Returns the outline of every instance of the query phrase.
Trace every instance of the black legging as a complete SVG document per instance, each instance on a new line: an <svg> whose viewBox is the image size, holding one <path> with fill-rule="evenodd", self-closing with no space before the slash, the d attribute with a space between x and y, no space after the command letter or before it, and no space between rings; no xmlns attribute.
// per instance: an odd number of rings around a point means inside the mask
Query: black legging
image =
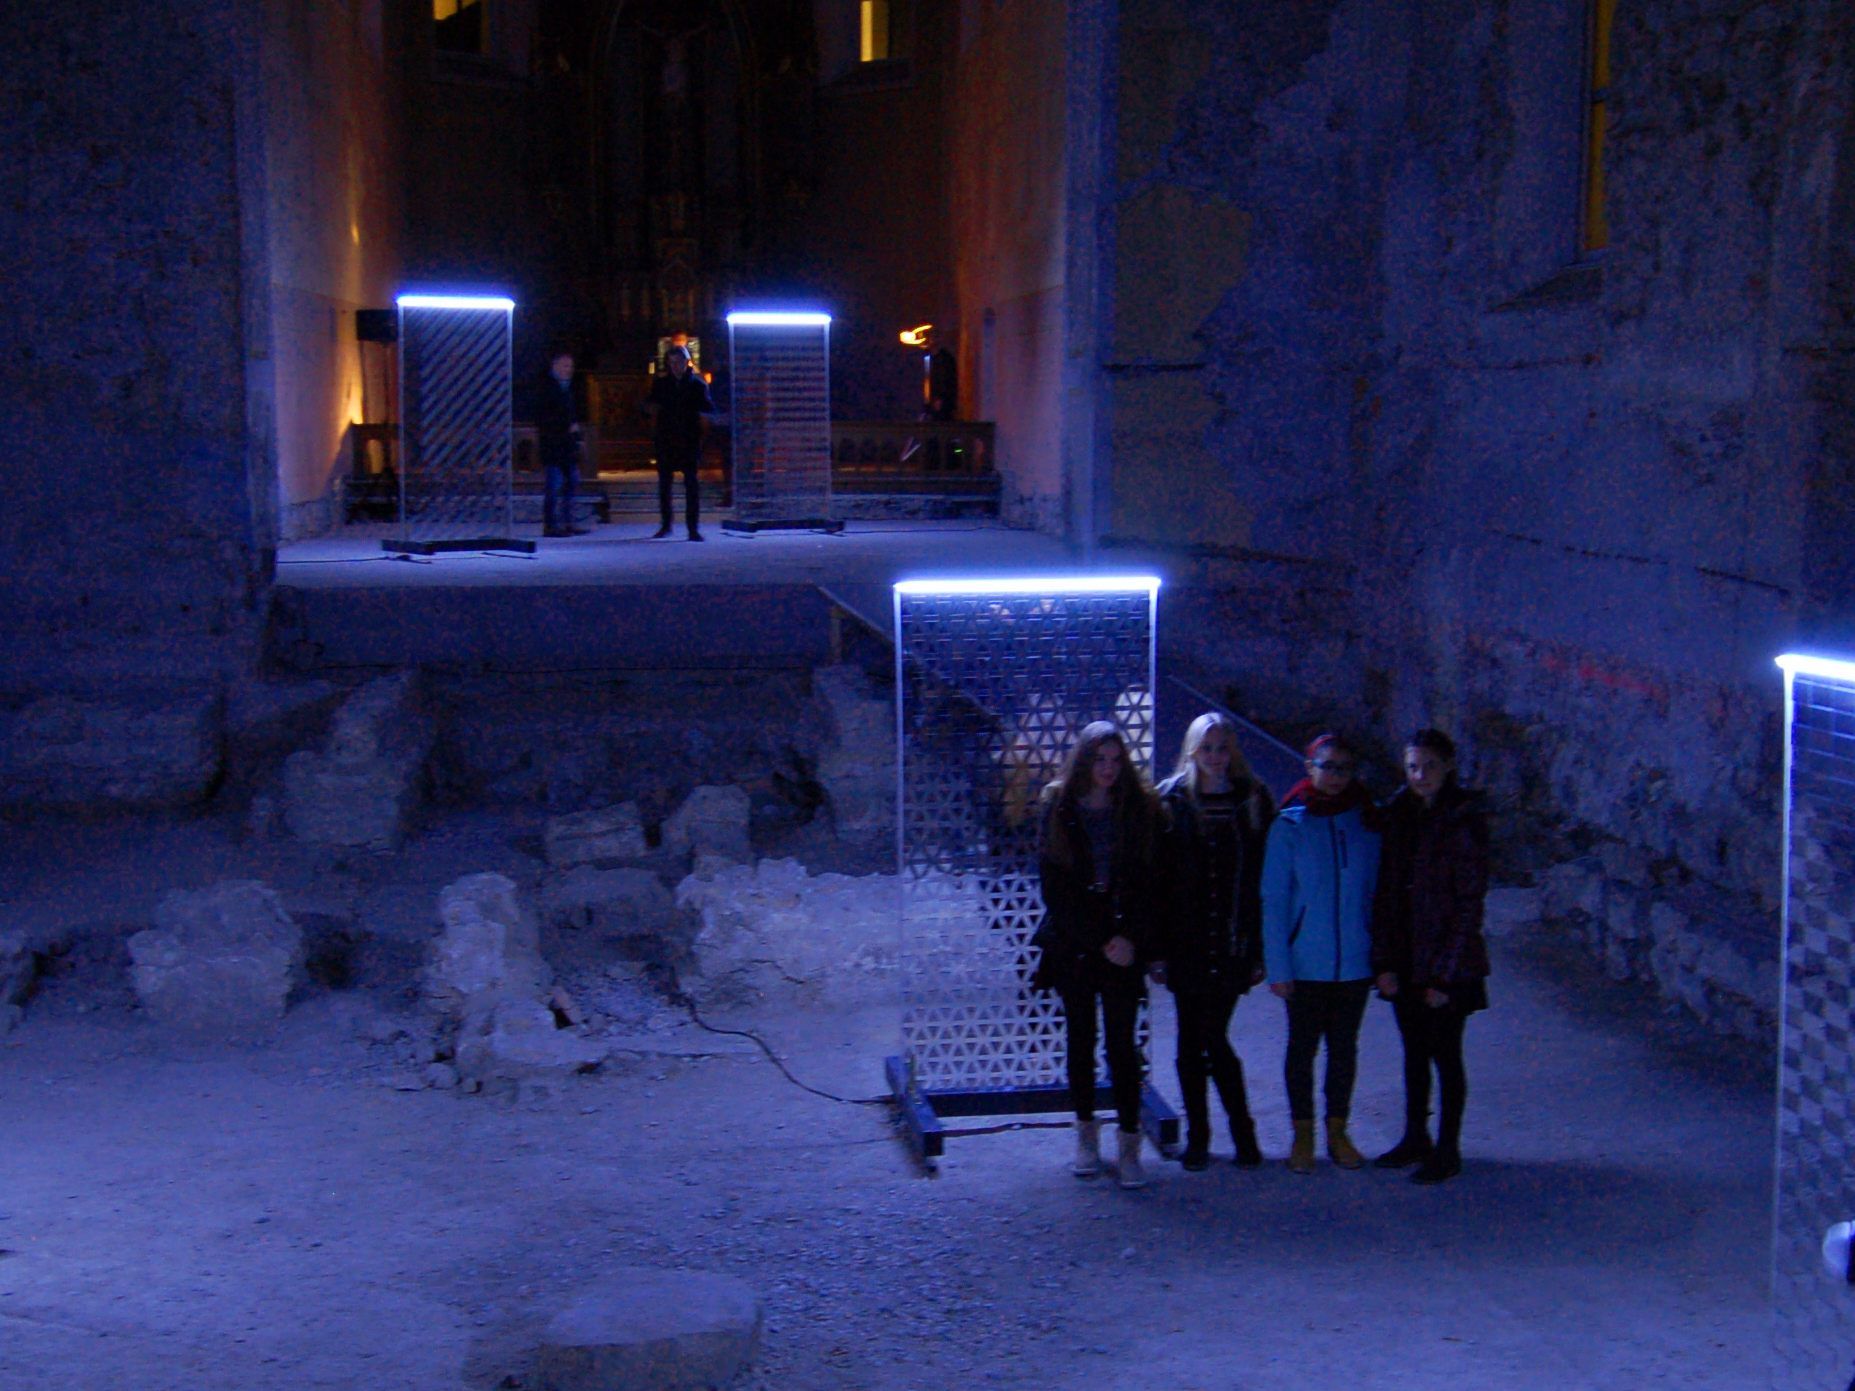
<svg viewBox="0 0 1855 1391"><path fill-rule="evenodd" d="M1313 1081L1314 1061L1323 1037L1328 1045L1324 1092L1328 1119L1348 1118L1356 1073L1357 1039L1372 981L1368 980L1334 982L1297 980L1287 1001L1288 1035L1284 1072L1292 1121L1314 1120Z"/></svg>
<svg viewBox="0 0 1855 1391"><path fill-rule="evenodd" d="M1234 986L1207 991L1174 992L1177 1027L1176 1069L1187 1118L1187 1144L1208 1145L1210 1131L1207 1088L1207 1078L1214 1083L1225 1110L1234 1126L1249 1120L1243 1064L1230 1045L1227 1031L1239 994Z"/></svg>
<svg viewBox="0 0 1855 1391"><path fill-rule="evenodd" d="M1406 1134L1413 1137L1427 1132L1431 1067L1435 1068L1440 1085L1440 1115L1437 1147L1446 1153L1458 1153L1461 1123L1468 1090L1462 1048L1468 1012L1446 1005L1436 1009L1424 1003L1422 989L1406 986L1393 999L1394 1014L1402 1038L1406 1107Z"/></svg>
<svg viewBox="0 0 1855 1391"><path fill-rule="evenodd" d="M675 475L680 472L684 481L686 527L691 534L699 529L699 450L678 446L659 446L657 462L661 527L668 530L673 522L672 492Z"/></svg>
<svg viewBox="0 0 1855 1391"><path fill-rule="evenodd" d="M1136 1024L1142 993L1142 975L1137 968L1118 968L1104 961L1099 964L1079 961L1072 981L1061 991L1066 1023L1066 1071L1072 1107L1079 1120L1093 1119L1096 1088L1097 1003L1098 999L1105 1033L1105 1049L1119 1129L1132 1133L1140 1128L1141 1062L1136 1043Z"/></svg>

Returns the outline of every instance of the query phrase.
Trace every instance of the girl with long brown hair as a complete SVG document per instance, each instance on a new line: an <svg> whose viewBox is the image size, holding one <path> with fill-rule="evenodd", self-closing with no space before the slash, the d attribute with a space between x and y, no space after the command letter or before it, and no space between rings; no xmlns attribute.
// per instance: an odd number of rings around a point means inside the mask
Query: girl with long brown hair
<svg viewBox="0 0 1855 1391"><path fill-rule="evenodd" d="M1033 983L1060 993L1066 1022L1066 1073L1076 1120L1076 1155L1072 1168L1079 1177L1092 1177L1102 1170L1094 1102L1098 1009L1119 1130L1118 1181L1122 1187L1142 1187L1146 1181L1140 1160L1141 1061L1135 1037L1138 1008L1144 996L1144 965L1153 928L1154 861L1158 815L1157 802L1114 723L1099 720L1085 727L1044 795L1040 877L1046 915L1034 941L1042 953Z"/></svg>

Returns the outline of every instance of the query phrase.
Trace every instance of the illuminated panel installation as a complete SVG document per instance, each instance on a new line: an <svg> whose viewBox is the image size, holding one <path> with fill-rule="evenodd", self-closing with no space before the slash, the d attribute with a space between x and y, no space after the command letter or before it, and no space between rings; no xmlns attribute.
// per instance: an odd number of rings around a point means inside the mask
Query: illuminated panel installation
<svg viewBox="0 0 1855 1391"><path fill-rule="evenodd" d="M841 530L842 522L832 520L829 379L829 316L821 313L737 312L729 315L733 441L733 517L723 529L747 534L770 529Z"/></svg>
<svg viewBox="0 0 1855 1391"><path fill-rule="evenodd" d="M1855 892L1855 663L1788 655L1778 660L1784 671L1787 722L1783 974L1773 1270L1775 1324L1775 1388L1845 1387L1855 1355L1855 1289L1848 1281L1846 1262L1832 1273L1822 1250L1826 1229L1855 1216Z"/></svg>
<svg viewBox="0 0 1855 1391"><path fill-rule="evenodd" d="M1037 869L1040 833L1039 798L1081 727L1109 717L1123 729L1131 756L1150 772L1153 758L1156 579L1134 576L904 582L894 587L898 730L898 861L902 887L903 1054L890 1062L890 1082L927 1157L940 1154L937 1115L1066 1110L1062 1011L1055 995L1031 991L1032 937L1043 918ZM1171 1113L1149 1088L1148 1126L1163 1143L1177 1135Z"/></svg>
<svg viewBox="0 0 1855 1391"><path fill-rule="evenodd" d="M533 541L515 541L512 508L512 399L511 356L513 302L507 298L460 295L405 295L398 298L401 408L399 536L382 544L389 550L421 553L468 549L533 549Z"/></svg>

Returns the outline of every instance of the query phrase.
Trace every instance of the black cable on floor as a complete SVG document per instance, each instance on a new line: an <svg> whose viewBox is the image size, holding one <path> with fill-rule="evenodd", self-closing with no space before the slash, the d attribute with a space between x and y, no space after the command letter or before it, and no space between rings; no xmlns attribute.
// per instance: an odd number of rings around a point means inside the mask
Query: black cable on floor
<svg viewBox="0 0 1855 1391"><path fill-rule="evenodd" d="M892 1103L893 1098L888 1096L857 1098L845 1097L808 1084L797 1077L762 1037L752 1031L715 1026L703 1019L695 1002L686 992L676 989L671 997L674 1002L681 1004L700 1028L717 1035L740 1037L752 1041L784 1077L793 1085L810 1094L838 1103L862 1106L885 1106Z"/></svg>

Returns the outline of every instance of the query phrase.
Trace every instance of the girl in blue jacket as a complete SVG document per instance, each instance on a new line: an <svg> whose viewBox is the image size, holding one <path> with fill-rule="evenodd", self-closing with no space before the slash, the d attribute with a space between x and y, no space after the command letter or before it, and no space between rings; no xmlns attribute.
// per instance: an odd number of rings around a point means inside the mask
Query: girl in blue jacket
<svg viewBox="0 0 1855 1391"><path fill-rule="evenodd" d="M1287 1003L1288 1035L1284 1073L1295 1137L1286 1165L1297 1174L1311 1173L1314 1167L1313 1062L1323 1039L1327 1047L1325 1086L1327 1149L1334 1164L1353 1170L1365 1162L1346 1132L1356 1068L1357 1037L1372 983L1371 911L1379 861L1379 835L1365 824L1372 800L1356 780L1357 753L1338 735L1323 734L1306 748L1306 778L1288 793L1267 840L1261 889L1265 971L1270 990Z"/></svg>

